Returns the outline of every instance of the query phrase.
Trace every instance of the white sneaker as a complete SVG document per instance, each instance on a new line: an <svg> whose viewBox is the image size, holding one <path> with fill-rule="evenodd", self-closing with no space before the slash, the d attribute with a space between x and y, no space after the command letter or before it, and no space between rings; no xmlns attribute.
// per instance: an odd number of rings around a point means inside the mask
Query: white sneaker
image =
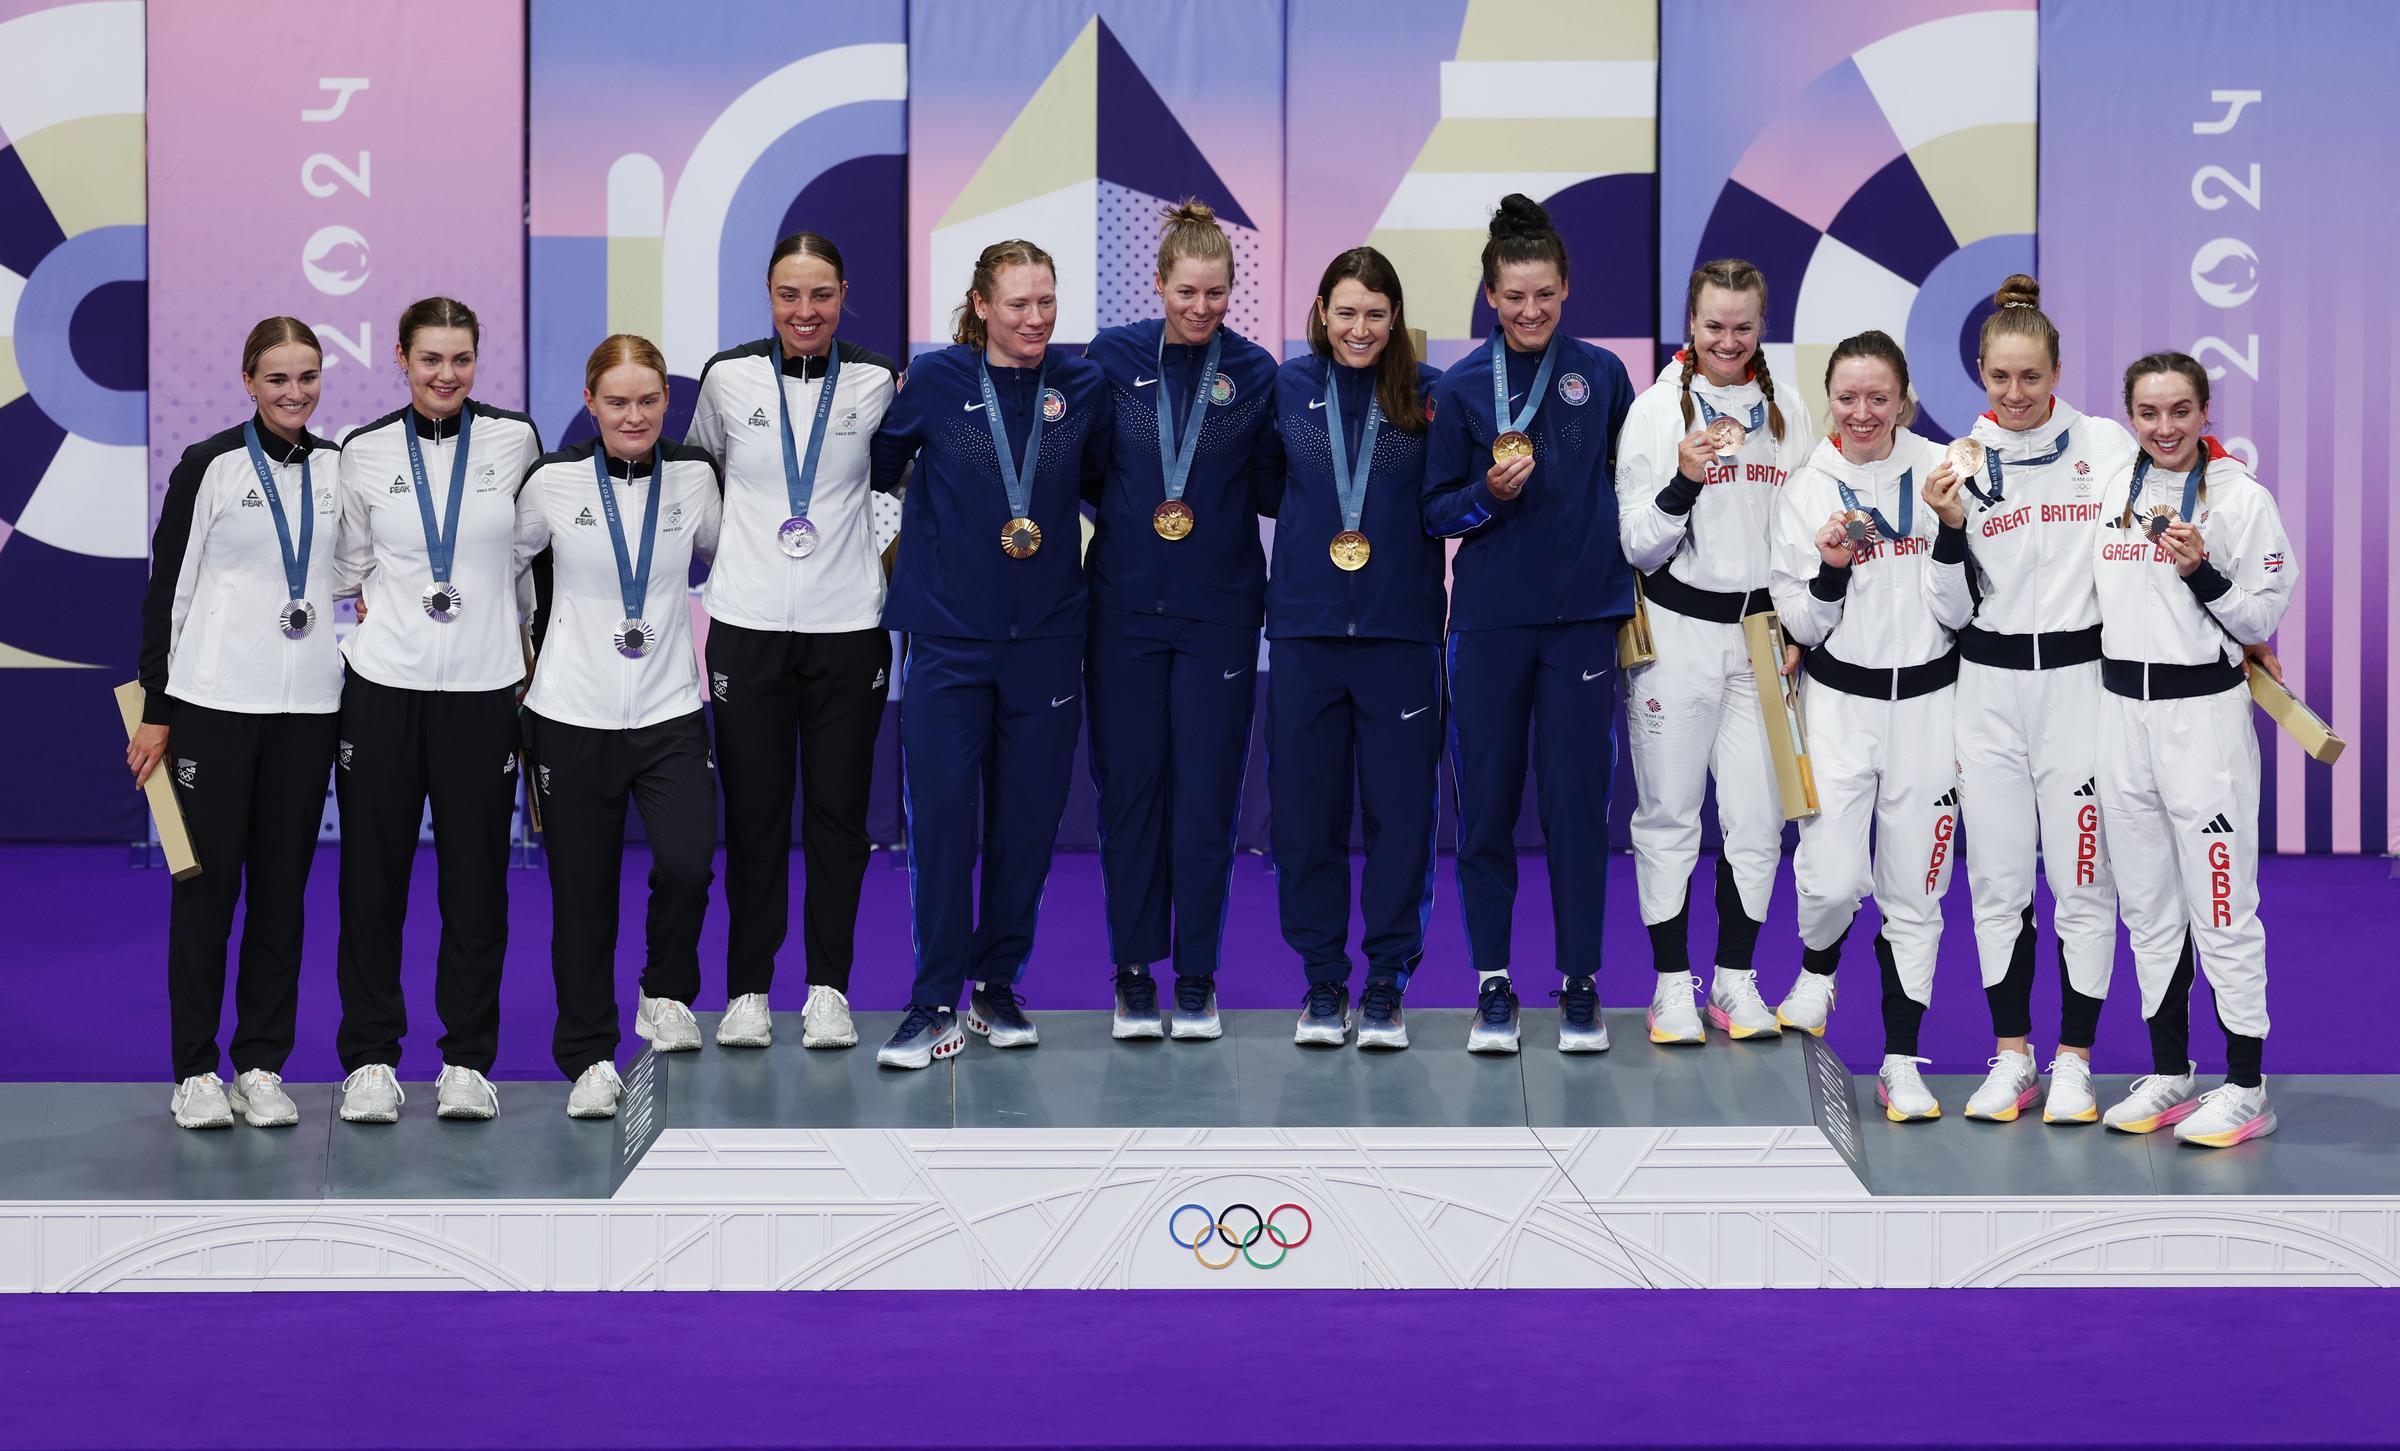
<svg viewBox="0 0 2400 1451"><path fill-rule="evenodd" d="M2175 1124L2195 1111L2198 1094L2195 1064L2190 1064L2183 1075L2150 1074L2134 1081L2126 1098L2108 1108L2101 1119L2107 1128L2130 1133L2147 1133Z"/></svg>
<svg viewBox="0 0 2400 1451"><path fill-rule="evenodd" d="M811 984L803 1013L803 1048L853 1048L859 1040L846 995L841 991L822 984Z"/></svg>
<svg viewBox="0 0 2400 1451"><path fill-rule="evenodd" d="M1988 1061L1990 1070L1985 1080L1971 1096L1963 1110L1967 1118L1997 1122L2014 1121L2039 1095L2038 1075L2030 1052L2001 1051Z"/></svg>
<svg viewBox="0 0 2400 1451"><path fill-rule="evenodd" d="M2279 1121L2262 1085L2242 1088L2229 1082L2201 1096L2195 1110L2175 1125L2174 1136L2179 1143L2218 1148L2227 1148L2274 1132Z"/></svg>
<svg viewBox="0 0 2400 1451"><path fill-rule="evenodd" d="M1887 1119L1893 1122L1933 1120L1941 1117L1941 1106L1923 1082L1916 1066L1931 1060L1906 1055L1886 1054L1879 1070L1878 1100L1883 1105Z"/></svg>
<svg viewBox="0 0 2400 1451"><path fill-rule="evenodd" d="M356 1123L395 1123L406 1097L391 1066L379 1064L367 1064L348 1076L342 1086L342 1102L339 1114L344 1121Z"/></svg>
<svg viewBox="0 0 2400 1451"><path fill-rule="evenodd" d="M489 1120L495 1118L499 1109L499 1097L495 1088L482 1072L446 1063L436 1081L438 1118L466 1120Z"/></svg>
<svg viewBox="0 0 2400 1451"><path fill-rule="evenodd" d="M615 1117L623 1092L622 1082L611 1061L603 1060L588 1066L573 1084L567 1104L568 1117L582 1119L606 1119Z"/></svg>
<svg viewBox="0 0 2400 1451"><path fill-rule="evenodd" d="M766 1048L772 1043L772 1023L768 996L762 992L734 996L728 1003L717 1030L716 1043L721 1048ZM813 1007L816 990L812 988L810 1001Z"/></svg>
<svg viewBox="0 0 2400 1451"><path fill-rule="evenodd" d="M1781 1037L1781 1027L1773 1010L1766 1005L1757 987L1755 970L1725 969L1720 967L1714 971L1708 1001L1708 1017L1711 1023L1730 1037L1737 1040L1755 1037Z"/></svg>
<svg viewBox="0 0 2400 1451"><path fill-rule="evenodd" d="M2091 1123L2099 1117L2088 1060L2079 1055L2062 1050L2049 1065L2051 1083L2044 1104L2044 1123Z"/></svg>
<svg viewBox="0 0 2400 1451"><path fill-rule="evenodd" d="M296 1125L300 1119L297 1106L284 1089L279 1075L262 1068L239 1073L226 1094L230 1109L241 1114L252 1127L275 1127Z"/></svg>
<svg viewBox="0 0 2400 1451"><path fill-rule="evenodd" d="M1647 1015L1649 1039L1656 1044L1703 1044L1706 1038L1696 998L1698 987L1693 974L1686 971L1657 973L1653 996Z"/></svg>
<svg viewBox="0 0 2400 1451"><path fill-rule="evenodd" d="M229 1128L234 1121L222 1080L212 1072L183 1079L171 1093L170 1108L178 1127L188 1129Z"/></svg>
<svg viewBox="0 0 2400 1451"><path fill-rule="evenodd" d="M698 1024L689 1006L677 1000L639 995L635 1028L637 1036L651 1042L656 1050L662 1052L694 1051L701 1047L702 1039Z"/></svg>
<svg viewBox="0 0 2400 1451"><path fill-rule="evenodd" d="M1833 974L1822 974L1803 970L1791 990L1776 1010L1776 1021L1784 1027L1797 1029L1823 1038L1835 994L1835 979Z"/></svg>

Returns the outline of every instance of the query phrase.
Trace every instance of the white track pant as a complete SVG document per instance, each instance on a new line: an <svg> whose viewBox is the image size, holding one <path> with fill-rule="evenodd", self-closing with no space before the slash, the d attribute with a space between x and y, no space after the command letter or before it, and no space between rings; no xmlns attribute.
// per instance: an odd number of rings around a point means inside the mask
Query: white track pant
<svg viewBox="0 0 2400 1451"><path fill-rule="evenodd" d="M1638 799L1630 825L1642 919L1646 926L1670 920L1684 909L1701 839L1701 816L1708 779L1714 775L1724 852L1746 915L1754 922L1765 918L1781 853L1782 816L1743 627L1692 618L1654 604L1648 609L1658 660L1625 674L1628 728Z"/></svg>
<svg viewBox="0 0 2400 1451"><path fill-rule="evenodd" d="M2260 757L2246 688L2237 687L2206 697L2144 702L2103 693L2098 780L2123 913L2135 958L2145 1019L2156 1015L2176 967L2185 932L2190 930L2222 1024L2231 1032L2263 1039L2269 1032L2263 926L2257 912Z"/></svg>
<svg viewBox="0 0 2400 1451"><path fill-rule="evenodd" d="M1953 728L1956 687L1948 686L1909 700L1883 701L1852 695L1810 679L1803 686L1803 708L1820 811L1801 822L1793 869L1803 945L1821 951L1842 938L1868 890L1874 893L1901 987L1918 1004L1927 1006L1942 927L1941 901L1950 877L1958 817Z"/></svg>
<svg viewBox="0 0 2400 1451"><path fill-rule="evenodd" d="M1958 686L1956 737L1961 797L1970 824L1966 849L1982 983L1988 989L2005 979L2034 892L2037 848L2055 904L2054 923L2073 990L2093 999L2105 997L2114 961L2116 903L2097 785L2102 688L2098 661L2046 670L2015 670L1962 662Z"/></svg>

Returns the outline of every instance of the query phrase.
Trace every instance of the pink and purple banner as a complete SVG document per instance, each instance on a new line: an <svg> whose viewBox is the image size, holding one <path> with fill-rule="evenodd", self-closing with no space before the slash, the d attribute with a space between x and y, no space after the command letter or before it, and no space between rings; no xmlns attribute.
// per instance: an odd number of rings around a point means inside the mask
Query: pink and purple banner
<svg viewBox="0 0 2400 1451"><path fill-rule="evenodd" d="M2129 360L2160 348L2191 352L2212 374L2212 431L2253 464L2278 504L2298 556L2301 582L2276 642L2290 682L2351 744L2334 767L2319 766L2259 716L2267 768L2263 805L2268 839L2278 851L2400 851L2400 815L2390 810L2395 744L2390 727L2400 683L2389 657L2400 626L2390 567L2400 545L2389 437L2400 399L2392 325L2400 295L2384 246L2400 227L2400 109L2389 86L2390 57L2400 52L2400 10L2378 0L2330 0L2302 11L2211 0L2122 0L2042 9L2041 273L2046 307L2063 332L2063 386L2091 412L2120 413L2121 375Z"/></svg>

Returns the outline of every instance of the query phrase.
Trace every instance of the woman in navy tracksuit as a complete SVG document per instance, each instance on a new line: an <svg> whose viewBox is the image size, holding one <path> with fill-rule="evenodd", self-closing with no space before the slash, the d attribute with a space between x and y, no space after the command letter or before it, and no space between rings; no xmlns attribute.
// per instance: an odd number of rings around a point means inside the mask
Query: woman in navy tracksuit
<svg viewBox="0 0 2400 1451"><path fill-rule="evenodd" d="M1360 1047L1407 1047L1400 995L1421 954L1431 900L1442 705L1443 546L1424 532L1420 502L1426 455L1425 397L1437 375L1418 364L1405 324L1400 281L1382 254L1364 246L1339 255L1325 272L1309 322L1310 352L1281 366L1276 383L1275 429L1261 468L1277 525L1267 605L1271 835L1284 937L1302 957L1309 986L1295 1041L1340 1044L1349 1023L1347 932L1351 911L1348 847L1354 782L1364 815L1366 856L1361 893L1368 972L1358 1007Z"/></svg>
<svg viewBox="0 0 2400 1451"><path fill-rule="evenodd" d="M1112 404L1101 370L1088 361L1048 353L1057 304L1052 259L1029 241L1004 241L982 251L951 348L915 359L872 444L873 487L893 490L912 459L899 554L882 624L912 633L901 681L901 742L917 965L909 1012L877 1057L886 1066L921 1068L964 1044L954 1010L963 983L976 984L966 1024L1000 1047L1033 1046L1038 1036L1012 987L1026 960L1064 804L1079 725L1086 586L1079 559L1081 488L1105 468ZM979 800L982 826L981 909L972 902Z"/></svg>
<svg viewBox="0 0 2400 1451"><path fill-rule="evenodd" d="M1276 363L1265 350L1223 326L1236 266L1230 242L1205 203L1187 201L1166 211L1156 277L1166 316L1099 332L1086 355L1103 369L1114 404L1114 444L1088 561L1093 600L1086 663L1092 772L1098 795L1108 932L1116 977L1115 1038L1158 1038L1164 1031L1150 965L1172 955L1177 976L1172 1031L1178 1040L1220 1037L1214 988L1255 695L1255 668L1266 581L1252 464L1269 424Z"/></svg>
<svg viewBox="0 0 2400 1451"><path fill-rule="evenodd" d="M1634 393L1615 355L1559 333L1569 267L1563 243L1540 205L1514 193L1502 200L1482 256L1484 291L1499 320L1492 340L1451 368L1437 385L1424 500L1428 531L1463 540L1454 561L1448 660L1453 706L1451 734L1461 824L1457 868L1470 955L1481 980L1470 1051L1517 1051L1517 1000L1508 976L1517 870L1514 828L1520 812L1531 727L1551 886L1563 1051L1602 1051L1609 1046L1593 980L1599 968L1606 883L1607 809L1614 759L1615 629L1633 611L1633 578L1619 542L1613 454Z"/></svg>

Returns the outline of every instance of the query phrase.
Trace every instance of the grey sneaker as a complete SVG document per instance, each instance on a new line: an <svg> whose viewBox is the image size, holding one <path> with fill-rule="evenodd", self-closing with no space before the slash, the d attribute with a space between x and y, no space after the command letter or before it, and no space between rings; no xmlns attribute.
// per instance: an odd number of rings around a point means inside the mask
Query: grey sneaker
<svg viewBox="0 0 2400 1451"><path fill-rule="evenodd" d="M435 1083L437 1095L437 1118L463 1120L489 1120L495 1118L499 1109L499 1095L483 1072L446 1063Z"/></svg>
<svg viewBox="0 0 2400 1451"><path fill-rule="evenodd" d="M1357 1043L1360 1048L1399 1050L1408 1048L1408 1037L1403 1015L1401 984L1390 978L1370 977L1365 982L1360 996L1357 1018Z"/></svg>
<svg viewBox="0 0 2400 1451"><path fill-rule="evenodd" d="M845 993L829 986L816 984L810 986L803 1013L803 1048L851 1048L859 1042L858 1034Z"/></svg>
<svg viewBox="0 0 2400 1451"><path fill-rule="evenodd" d="M341 1120L354 1123L396 1123L405 1095L391 1066L378 1063L364 1065L346 1078L342 1086Z"/></svg>
<svg viewBox="0 0 2400 1451"><path fill-rule="evenodd" d="M636 1035L648 1041L660 1052L694 1051L701 1047L702 1037L696 1019L688 1005L677 1000L639 995L635 1027Z"/></svg>
<svg viewBox="0 0 2400 1451"><path fill-rule="evenodd" d="M737 995L729 1000L717 1031L716 1042L720 1048L763 1048L772 1045L772 1027L768 996L762 992ZM813 1005L815 992L812 988L811 999Z"/></svg>
<svg viewBox="0 0 2400 1451"><path fill-rule="evenodd" d="M1223 1036L1213 977L1178 975L1174 991L1175 1006L1170 1021L1171 1035L1178 1040L1213 1040Z"/></svg>
<svg viewBox="0 0 2400 1451"><path fill-rule="evenodd" d="M1164 1037L1165 1027L1159 1004L1156 981L1149 973L1119 970L1114 977L1114 1011L1111 1030L1111 1038L1119 1040L1155 1040Z"/></svg>
<svg viewBox="0 0 2400 1451"><path fill-rule="evenodd" d="M226 1095L230 1109L241 1114L252 1127L279 1127L296 1125L300 1119L297 1106L284 1089L279 1075L263 1069L255 1069L238 1074Z"/></svg>
<svg viewBox="0 0 2400 1451"><path fill-rule="evenodd" d="M214 1072L183 1079L171 1093L170 1108L178 1126L187 1129L229 1128L234 1120L222 1080Z"/></svg>
<svg viewBox="0 0 2400 1451"><path fill-rule="evenodd" d="M581 1119L609 1119L616 1115L623 1092L622 1081L611 1062L603 1060L588 1066L574 1082L567 1104L568 1117Z"/></svg>
<svg viewBox="0 0 2400 1451"><path fill-rule="evenodd" d="M1309 987L1293 1040L1298 1044L1340 1045L1347 1039L1350 995L1345 983L1313 983Z"/></svg>
<svg viewBox="0 0 2400 1451"><path fill-rule="evenodd" d="M1495 976L1484 981L1479 988L1475 1019L1470 1028L1468 1050L1473 1053L1514 1054L1520 1050L1520 1003L1507 976Z"/></svg>

